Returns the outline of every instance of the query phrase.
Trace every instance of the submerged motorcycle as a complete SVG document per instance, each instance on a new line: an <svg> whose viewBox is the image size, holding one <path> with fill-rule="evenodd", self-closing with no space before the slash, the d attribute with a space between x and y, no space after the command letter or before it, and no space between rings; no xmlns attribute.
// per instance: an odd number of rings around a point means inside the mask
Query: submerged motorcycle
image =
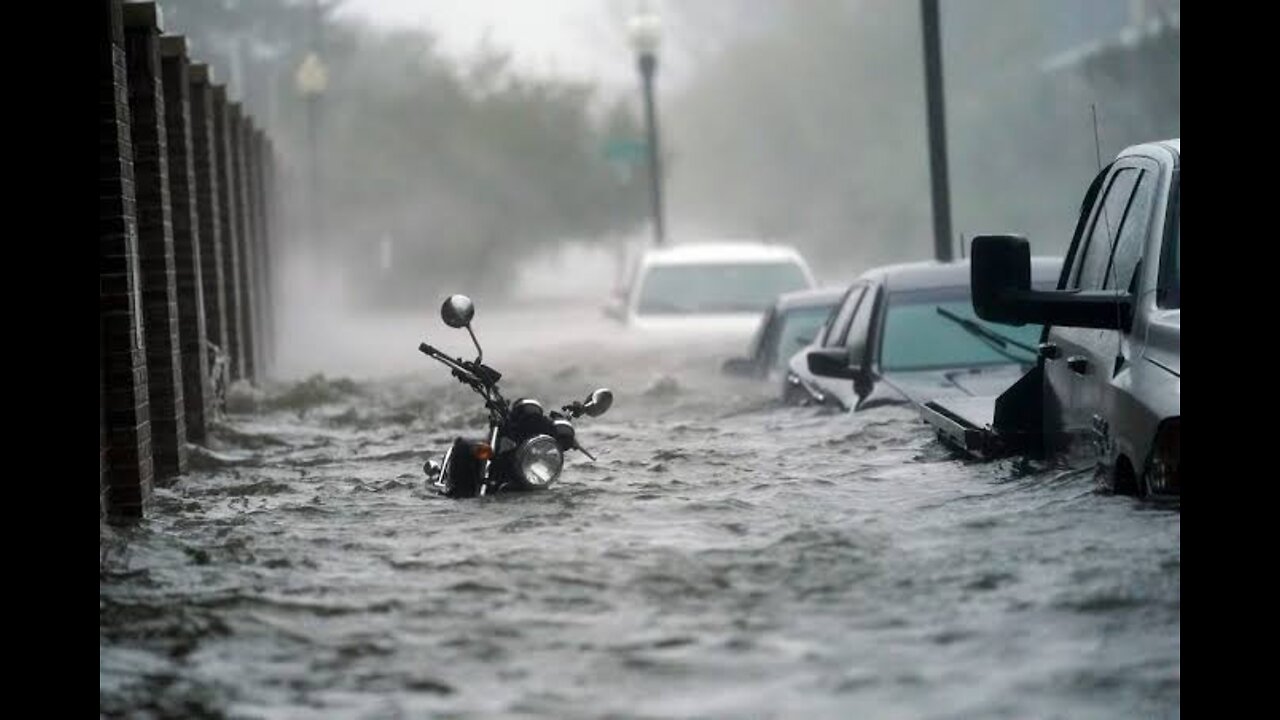
<svg viewBox="0 0 1280 720"><path fill-rule="evenodd" d="M594 461L594 457L579 444L571 420L583 415L597 417L605 413L612 404L612 392L605 388L597 389L584 401L575 401L556 411L547 412L536 399L522 398L508 404L496 387L502 374L483 363L483 352L470 325L475 312L471 300L463 295L453 295L446 300L441 309L442 320L452 328L466 328L478 351L474 362L450 357L424 342L418 346L421 352L449 367L453 376L482 396L489 415L489 431L486 439L456 438L440 461L428 460L423 467L429 485L443 495L453 498L477 497L505 491L533 490L548 487L560 477L565 452L576 449Z"/></svg>

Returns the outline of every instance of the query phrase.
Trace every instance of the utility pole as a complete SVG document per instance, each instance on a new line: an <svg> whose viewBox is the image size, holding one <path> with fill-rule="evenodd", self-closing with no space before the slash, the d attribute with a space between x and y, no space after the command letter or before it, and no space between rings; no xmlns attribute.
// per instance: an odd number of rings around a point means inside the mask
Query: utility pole
<svg viewBox="0 0 1280 720"><path fill-rule="evenodd" d="M935 257L941 261L953 260L951 233L944 96L940 37L938 0L921 0L921 10L923 34L931 187L934 228Z"/></svg>

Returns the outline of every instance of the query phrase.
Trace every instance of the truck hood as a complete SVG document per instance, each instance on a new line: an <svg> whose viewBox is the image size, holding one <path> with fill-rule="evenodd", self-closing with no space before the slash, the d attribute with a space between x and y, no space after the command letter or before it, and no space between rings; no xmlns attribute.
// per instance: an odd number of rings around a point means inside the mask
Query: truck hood
<svg viewBox="0 0 1280 720"><path fill-rule="evenodd" d="M903 371L886 373L884 379L915 404L937 399L952 398L998 396L1025 374L1026 368L1016 364L959 369L920 371Z"/></svg>

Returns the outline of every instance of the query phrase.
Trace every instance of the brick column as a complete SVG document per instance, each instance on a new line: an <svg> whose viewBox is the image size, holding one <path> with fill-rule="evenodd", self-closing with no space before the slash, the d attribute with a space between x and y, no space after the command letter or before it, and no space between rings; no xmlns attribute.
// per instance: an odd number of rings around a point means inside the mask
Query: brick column
<svg viewBox="0 0 1280 720"><path fill-rule="evenodd" d="M203 442L207 435L206 408L209 403L209 370L205 348L207 333L202 273L201 241L196 206L196 185L193 159L194 151L191 123L189 65L185 37L161 37L160 42L168 156L169 187L178 308L179 333L187 439L196 442Z"/></svg>
<svg viewBox="0 0 1280 720"><path fill-rule="evenodd" d="M266 141L264 131L258 130L252 134L250 146L252 150L250 167L251 197L253 201L256 244L255 289L257 295L256 320L259 331L259 342L260 374L266 375L271 361L269 348L272 342L273 327L271 323L270 252L270 238L267 221L267 197L265 187Z"/></svg>
<svg viewBox="0 0 1280 720"><path fill-rule="evenodd" d="M266 305L268 334L266 344L268 366L274 367L279 320L278 307L274 299L278 298L280 231L280 195L277 176L277 163L274 144L270 138L264 136L263 167L263 203L267 242L264 246L266 275Z"/></svg>
<svg viewBox="0 0 1280 720"><path fill-rule="evenodd" d="M98 57L100 138L100 359L102 367L107 458L107 512L114 518L140 518L150 497L153 475L147 383L146 351L142 323L141 282L137 251L138 243L124 35L121 0L99 0L99 31L104 33Z"/></svg>
<svg viewBox="0 0 1280 720"><path fill-rule="evenodd" d="M190 107L193 151L192 156L196 193L196 212L200 242L200 256L206 327L205 341L225 355L229 344L225 272L223 266L221 207L221 187L218 177L212 70L206 64L194 63L190 67ZM211 386L205 413L213 414L221 409ZM206 361L212 363L211 353L205 352ZM210 378L215 370L211 363L209 368Z"/></svg>
<svg viewBox="0 0 1280 720"><path fill-rule="evenodd" d="M100 422L100 455L99 459L100 481L100 522L107 519L108 487L108 446L106 423L106 401L104 363L102 359L104 355L104 350L102 334L100 329L100 379L99 390L100 408L99 412Z"/></svg>
<svg viewBox="0 0 1280 720"><path fill-rule="evenodd" d="M187 460L185 419L179 343L178 310L168 182L165 110L159 51L160 20L154 2L130 3L123 5L131 136L133 144L140 268L142 272L143 318L147 357L148 390L155 480L169 480L186 471Z"/></svg>
<svg viewBox="0 0 1280 720"><path fill-rule="evenodd" d="M232 144L232 118L225 85L215 84L213 90L214 148L219 189L218 212L222 243L223 286L225 298L227 337L228 343L225 349L230 361L230 376L233 380L243 378L245 365L240 305L240 293L239 234L237 230L238 201L235 180L235 165Z"/></svg>
<svg viewBox="0 0 1280 720"><path fill-rule="evenodd" d="M255 257L256 247L249 190L247 137L251 134L251 121L247 116L241 103L229 103L231 112L230 131L236 193L236 228L239 241L237 255L240 265L239 321L243 346L243 377L251 381L257 380L257 328L254 319L256 301L255 284Z"/></svg>

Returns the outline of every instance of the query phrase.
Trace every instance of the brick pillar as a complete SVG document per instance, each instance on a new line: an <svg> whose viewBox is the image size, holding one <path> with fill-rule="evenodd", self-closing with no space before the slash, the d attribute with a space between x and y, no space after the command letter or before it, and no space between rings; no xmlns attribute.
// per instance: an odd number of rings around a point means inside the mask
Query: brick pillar
<svg viewBox="0 0 1280 720"><path fill-rule="evenodd" d="M230 103L231 119L229 123L236 194L236 227L239 241L237 255L240 265L239 323L242 329L243 377L251 381L257 380L257 328L254 319L256 301L254 256L256 251L248 177L248 150L246 140L251 133L251 122L245 113L241 102Z"/></svg>
<svg viewBox="0 0 1280 720"><path fill-rule="evenodd" d="M106 426L106 401L104 364L102 360L104 352L102 333L100 331L100 408L99 412L100 422L100 522L106 520L107 516L108 488L108 444Z"/></svg>
<svg viewBox="0 0 1280 720"><path fill-rule="evenodd" d="M149 500L153 478L145 342L143 334L141 284L137 250L138 243L124 35L121 0L98 0L100 31L104 33L98 56L100 137L100 358L102 366L107 452L107 514L116 519L141 517Z"/></svg>
<svg viewBox="0 0 1280 720"><path fill-rule="evenodd" d="M263 204L267 243L264 244L266 276L265 282L267 301L265 305L268 332L266 344L268 366L274 367L279 319L276 298L278 297L280 232L280 194L278 185L274 144L270 138L264 136L263 167Z"/></svg>
<svg viewBox="0 0 1280 720"><path fill-rule="evenodd" d="M192 155L196 194L196 212L200 242L200 256L206 327L205 341L224 357L230 343L227 320L226 277L223 265L221 210L221 187L218 177L212 70L206 64L194 63L190 67L190 106L193 151ZM221 409L213 387L209 388L205 413L212 415ZM211 363L206 377L212 378L215 368ZM206 361L212 363L212 355L206 351Z"/></svg>
<svg viewBox="0 0 1280 720"><path fill-rule="evenodd" d="M268 372L272 360L270 349L274 329L271 324L270 251L271 238L269 234L267 219L267 197L265 187L266 177L265 170L267 146L264 131L258 130L253 133L250 146L252 150L250 167L251 195L253 201L256 244L256 283L255 290L257 294L256 315L259 332L259 343L260 373L265 376Z"/></svg>
<svg viewBox="0 0 1280 720"><path fill-rule="evenodd" d="M196 204L196 185L193 159L194 149L191 122L189 66L185 37L161 37L160 44L168 153L169 187L178 308L179 333L187 439L194 442L203 442L207 437L206 408L209 403L209 370L205 348L207 333L202 271L201 242Z"/></svg>
<svg viewBox="0 0 1280 720"><path fill-rule="evenodd" d="M160 27L155 2L131 3L123 5L131 136L133 143L139 262L142 273L143 318L147 358L148 394L150 410L154 474L156 481L171 479L184 472L187 464L186 435L178 324L178 310L168 182L165 107L159 49Z"/></svg>
<svg viewBox="0 0 1280 720"><path fill-rule="evenodd" d="M239 234L237 230L238 199L236 187L231 125L233 121L224 85L214 84L213 92L214 145L218 183L221 191L218 196L218 214L222 243L223 286L225 298L227 337L228 343L225 348L230 362L230 376L233 380L243 378L245 369L240 303Z"/></svg>

